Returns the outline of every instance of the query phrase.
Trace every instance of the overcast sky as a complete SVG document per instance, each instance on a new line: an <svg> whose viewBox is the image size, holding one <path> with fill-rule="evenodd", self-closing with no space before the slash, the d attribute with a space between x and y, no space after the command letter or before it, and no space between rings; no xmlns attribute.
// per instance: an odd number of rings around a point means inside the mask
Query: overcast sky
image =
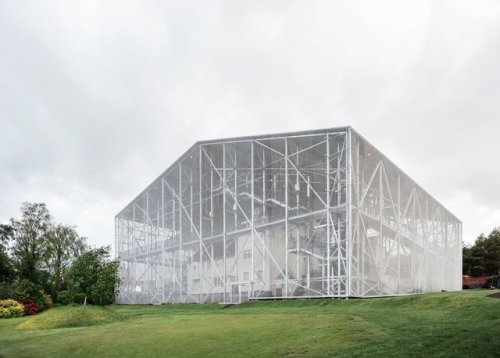
<svg viewBox="0 0 500 358"><path fill-rule="evenodd" d="M46 202L56 221L76 225L94 246L114 243L114 215L197 140L351 125L463 221L464 241L471 243L482 232L487 233L500 224L500 1L324 1L200 1L10 1L0 0L0 223L18 214L22 201Z"/></svg>

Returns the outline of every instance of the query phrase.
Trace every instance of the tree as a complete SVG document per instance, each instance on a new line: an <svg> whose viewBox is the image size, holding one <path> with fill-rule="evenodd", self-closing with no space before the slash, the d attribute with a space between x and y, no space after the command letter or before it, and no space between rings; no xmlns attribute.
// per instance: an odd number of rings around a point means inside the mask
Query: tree
<svg viewBox="0 0 500 358"><path fill-rule="evenodd" d="M79 236L74 227L61 224L51 226L48 236L45 254L45 264L50 276L51 293L53 298L57 301L57 293L63 289L63 281L65 273L75 259L82 254L86 248L86 239Z"/></svg>
<svg viewBox="0 0 500 358"><path fill-rule="evenodd" d="M487 236L481 234L472 246L463 248L463 272L472 276L488 276L495 275L500 273L500 229L496 228Z"/></svg>
<svg viewBox="0 0 500 358"><path fill-rule="evenodd" d="M462 253L463 267L463 274L468 274L466 275L472 276L473 260L472 256L471 249L470 247L464 244L463 247Z"/></svg>
<svg viewBox="0 0 500 358"><path fill-rule="evenodd" d="M118 260L110 260L110 254L111 248L108 246L88 250L76 259L68 271L66 276L70 292L74 295L83 295L85 304L88 301L95 304L103 305L113 303L119 287L120 281L118 274L119 264Z"/></svg>
<svg viewBox="0 0 500 358"><path fill-rule="evenodd" d="M11 227L8 225L4 225L0 224L0 284L5 283L11 282L14 278L15 274L13 264L7 252L7 246L10 239L11 233Z"/></svg>
<svg viewBox="0 0 500 358"><path fill-rule="evenodd" d="M44 203L26 203L21 204L21 220L11 219L9 225L3 229L12 242L12 254L14 263L19 279L26 279L35 283L42 283L47 274L43 270L44 258L48 240L48 236L51 225L51 217L49 211Z"/></svg>
<svg viewBox="0 0 500 358"><path fill-rule="evenodd" d="M100 305L110 304L114 302L118 289L120 281L118 277L119 267L119 260L114 260L109 262L102 266L98 276L97 280L93 286L91 291L91 295L93 303Z"/></svg>
<svg viewBox="0 0 500 358"><path fill-rule="evenodd" d="M481 262L485 275L489 276L499 274L500 272L500 229L494 229L488 236L488 237L481 240L478 245L483 253Z"/></svg>

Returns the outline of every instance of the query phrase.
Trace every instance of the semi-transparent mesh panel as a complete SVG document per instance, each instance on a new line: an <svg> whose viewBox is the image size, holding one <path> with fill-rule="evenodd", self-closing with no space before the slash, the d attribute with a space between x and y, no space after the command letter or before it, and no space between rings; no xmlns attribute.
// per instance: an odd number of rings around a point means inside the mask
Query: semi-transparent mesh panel
<svg viewBox="0 0 500 358"><path fill-rule="evenodd" d="M351 184L352 202L351 228L352 232L351 257L351 295L362 297L427 292L443 290L461 290L461 223L434 199L424 191L375 148L354 132L351 132L352 176Z"/></svg>
<svg viewBox="0 0 500 358"><path fill-rule="evenodd" d="M122 285L118 301L125 303L240 302L253 298L347 296L346 203L346 152L346 128L301 135L280 135L201 143L192 148L143 192L116 217L117 252L122 264Z"/></svg>
<svg viewBox="0 0 500 358"><path fill-rule="evenodd" d="M251 299L313 297L375 296L460 289L461 253L461 223L372 146L348 128L197 143L115 217L116 250L121 261L122 285L118 301L124 303L228 302L236 303Z"/></svg>

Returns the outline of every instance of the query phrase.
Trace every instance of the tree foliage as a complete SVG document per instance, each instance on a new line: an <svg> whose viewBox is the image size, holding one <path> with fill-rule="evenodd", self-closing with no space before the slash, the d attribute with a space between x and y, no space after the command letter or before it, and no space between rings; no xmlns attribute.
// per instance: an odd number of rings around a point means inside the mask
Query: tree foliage
<svg viewBox="0 0 500 358"><path fill-rule="evenodd" d="M44 258L46 267L49 273L51 288L51 292L55 299L57 299L57 293L64 288L64 276L72 262L86 250L86 239L79 236L74 227L66 225L59 224L52 226L49 232Z"/></svg>
<svg viewBox="0 0 500 358"><path fill-rule="evenodd" d="M43 309L50 306L52 299L44 292L50 292L54 301L60 303L83 302L83 297L88 297L90 302L98 304L113 303L119 282L118 275L118 262L110 260L110 247L91 249L87 246L85 238L79 236L74 226L54 223L46 205L42 203L23 203L21 207L21 219L11 219L8 223L0 224L0 296L6 298L16 298L22 301L32 300ZM61 294L61 300L57 297Z"/></svg>
<svg viewBox="0 0 500 358"><path fill-rule="evenodd" d="M20 279L26 279L35 283L42 283L46 276L43 270L45 252L48 242L48 235L51 224L51 216L45 204L41 203L23 203L21 209L21 220L11 219L8 231L8 235L12 243L12 255L17 274Z"/></svg>
<svg viewBox="0 0 500 358"><path fill-rule="evenodd" d="M13 281L15 274L13 263L7 252L7 246L11 236L11 226L7 225L0 224L0 283L9 283Z"/></svg>
<svg viewBox="0 0 500 358"><path fill-rule="evenodd" d="M90 249L77 258L69 270L66 275L70 292L74 295L85 295L85 301L99 305L103 305L113 303L115 296L118 291L120 281L118 277L119 262L116 260L110 260L110 254L111 248L108 246L98 248Z"/></svg>
<svg viewBox="0 0 500 358"><path fill-rule="evenodd" d="M14 294L11 296L21 302L25 303L31 301L35 302L41 310L47 309L51 306L52 302L49 296L45 292L42 286L38 284L29 281L25 279L23 279L16 285Z"/></svg>
<svg viewBox="0 0 500 358"><path fill-rule="evenodd" d="M500 228L496 228L487 236L481 234L476 240L474 244L470 247L464 246L463 251L463 273L473 276L488 276L500 274Z"/></svg>

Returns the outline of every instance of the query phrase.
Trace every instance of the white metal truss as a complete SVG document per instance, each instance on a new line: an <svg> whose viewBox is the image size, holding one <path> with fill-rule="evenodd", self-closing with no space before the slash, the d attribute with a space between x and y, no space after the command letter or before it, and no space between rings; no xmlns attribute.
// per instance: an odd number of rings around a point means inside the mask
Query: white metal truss
<svg viewBox="0 0 500 358"><path fill-rule="evenodd" d="M236 303L251 299L313 297L377 296L460 288L461 223L374 148L350 128L346 128L201 142L196 144L115 217L117 254L121 261L121 275L123 282L118 299L120 303L228 302Z"/></svg>

